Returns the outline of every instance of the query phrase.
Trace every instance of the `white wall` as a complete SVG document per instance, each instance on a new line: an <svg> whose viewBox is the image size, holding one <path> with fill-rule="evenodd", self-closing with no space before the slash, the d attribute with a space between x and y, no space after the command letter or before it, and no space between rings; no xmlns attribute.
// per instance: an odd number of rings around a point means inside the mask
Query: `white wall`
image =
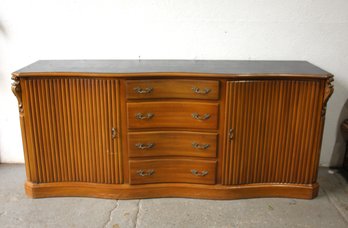
<svg viewBox="0 0 348 228"><path fill-rule="evenodd" d="M322 150L321 161L322 165L338 165L343 155L344 145L343 138L337 136L339 124L344 117L348 117L348 111L345 105L348 95L348 19L348 1L344 0L237 0L233 1L229 0L142 0L136 1L122 0L0 0L0 19L3 29L0 28L0 156L2 162L23 162L23 156L16 98L10 92L10 73L15 70L39 59L115 59L119 58L164 59L261 59L284 60L307 60L335 74L335 92L329 103Z"/></svg>

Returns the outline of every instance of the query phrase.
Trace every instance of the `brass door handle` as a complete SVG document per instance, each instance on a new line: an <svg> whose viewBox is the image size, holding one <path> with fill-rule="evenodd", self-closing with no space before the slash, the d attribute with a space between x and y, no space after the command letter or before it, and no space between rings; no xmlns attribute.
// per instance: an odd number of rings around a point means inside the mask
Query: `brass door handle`
<svg viewBox="0 0 348 228"><path fill-rule="evenodd" d="M211 116L211 115L207 113L203 115L199 115L198 113L192 113L192 117L197 120L206 120L210 118Z"/></svg>
<svg viewBox="0 0 348 228"><path fill-rule="evenodd" d="M210 145L208 144L199 144L195 142L193 142L192 145L193 148L198 149L204 150L210 147Z"/></svg>
<svg viewBox="0 0 348 228"><path fill-rule="evenodd" d="M142 143L138 143L134 145L139 149L143 150L146 149L150 149L154 147L156 145L153 143L144 144Z"/></svg>
<svg viewBox="0 0 348 228"><path fill-rule="evenodd" d="M144 176L142 177L146 176L150 176L153 175L155 171L153 169L149 169L149 170L144 171L146 170L137 170L137 174L140 176Z"/></svg>
<svg viewBox="0 0 348 228"><path fill-rule="evenodd" d="M149 113L145 114L145 115L141 113L137 113L135 116L136 119L141 120L147 120L151 119L154 115L153 113Z"/></svg>
<svg viewBox="0 0 348 228"><path fill-rule="evenodd" d="M198 176L202 176L202 177L207 175L208 173L208 171L206 170L204 170L200 172L194 169L192 169L191 172L193 175Z"/></svg>
<svg viewBox="0 0 348 228"><path fill-rule="evenodd" d="M231 141L234 137L234 129L230 128L232 129L229 129L229 138Z"/></svg>
<svg viewBox="0 0 348 228"><path fill-rule="evenodd" d="M145 88L135 87L134 90L136 93L141 94L148 94L152 92L153 90L153 88L151 87Z"/></svg>
<svg viewBox="0 0 348 228"><path fill-rule="evenodd" d="M192 88L192 89L194 93L198 94L202 94L203 95L207 94L212 90L208 88L202 89L195 87Z"/></svg>
<svg viewBox="0 0 348 228"><path fill-rule="evenodd" d="M113 127L111 130L111 135L112 139L115 139L117 136L117 129Z"/></svg>

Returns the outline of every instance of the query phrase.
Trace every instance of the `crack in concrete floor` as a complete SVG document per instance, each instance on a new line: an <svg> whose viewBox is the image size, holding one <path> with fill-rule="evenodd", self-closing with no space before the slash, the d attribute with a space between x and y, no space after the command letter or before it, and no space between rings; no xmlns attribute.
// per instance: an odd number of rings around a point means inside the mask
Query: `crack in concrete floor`
<svg viewBox="0 0 348 228"><path fill-rule="evenodd" d="M330 188L327 189L327 186L324 184L323 183L320 187L328 199L329 201L335 208L341 216L346 223L348 228L348 217L347 213L348 205L339 205L340 201L337 197L340 195L338 194L333 194L330 190ZM329 170L328 172L332 178L334 178L336 183L334 184L338 185L334 187L337 189L343 189L343 190L346 194L345 187L343 183L346 181L341 175L337 174L337 171L333 171Z"/></svg>
<svg viewBox="0 0 348 228"><path fill-rule="evenodd" d="M119 205L119 200L116 200L116 202L115 207L110 210L109 214L109 218L102 227L107 228L107 227L112 220L112 214L116 209L117 211L117 209Z"/></svg>
<svg viewBox="0 0 348 228"><path fill-rule="evenodd" d="M339 214L340 214L342 218L346 223L348 227L348 218L345 217L343 212L341 208L337 206L335 202L332 198L332 195L331 197L324 188L323 186L322 189L322 190L324 194L327 198L329 202L333 205Z"/></svg>
<svg viewBox="0 0 348 228"><path fill-rule="evenodd" d="M141 201L143 200L139 200L137 206L137 211L135 219L135 227L134 225L135 228L138 227L138 223L139 219L138 220L139 216L141 207Z"/></svg>

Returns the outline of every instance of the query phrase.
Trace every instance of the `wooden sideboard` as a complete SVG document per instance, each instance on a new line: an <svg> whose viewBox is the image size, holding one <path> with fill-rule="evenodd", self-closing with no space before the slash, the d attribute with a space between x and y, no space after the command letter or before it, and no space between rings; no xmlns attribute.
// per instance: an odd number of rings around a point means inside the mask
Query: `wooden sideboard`
<svg viewBox="0 0 348 228"><path fill-rule="evenodd" d="M327 101L333 92L331 74L305 61L243 61L191 60L42 60L13 73L12 89L18 100L27 179L25 186L26 193L33 198L60 196L83 196L124 199L158 197L185 197L215 199L230 199L256 197L290 197L310 199L318 195L317 175Z"/></svg>

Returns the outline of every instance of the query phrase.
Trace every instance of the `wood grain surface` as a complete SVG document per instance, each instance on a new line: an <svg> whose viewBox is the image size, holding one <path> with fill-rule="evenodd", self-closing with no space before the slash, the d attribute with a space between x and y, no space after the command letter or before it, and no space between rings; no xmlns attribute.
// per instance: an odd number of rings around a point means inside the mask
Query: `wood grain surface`
<svg viewBox="0 0 348 228"><path fill-rule="evenodd" d="M281 197L305 199L311 199L317 196L319 187L318 183L309 185L293 184L252 184L228 186L224 185L189 184L182 183L178 184L174 183L150 184L139 185L117 184L104 184L68 182L47 183L37 184L30 182L26 182L25 187L26 192L29 197L36 198L64 196L67 197L81 197L79 196L119 199L135 199L148 198L171 197L179 197L190 198L223 200L268 197Z"/></svg>

